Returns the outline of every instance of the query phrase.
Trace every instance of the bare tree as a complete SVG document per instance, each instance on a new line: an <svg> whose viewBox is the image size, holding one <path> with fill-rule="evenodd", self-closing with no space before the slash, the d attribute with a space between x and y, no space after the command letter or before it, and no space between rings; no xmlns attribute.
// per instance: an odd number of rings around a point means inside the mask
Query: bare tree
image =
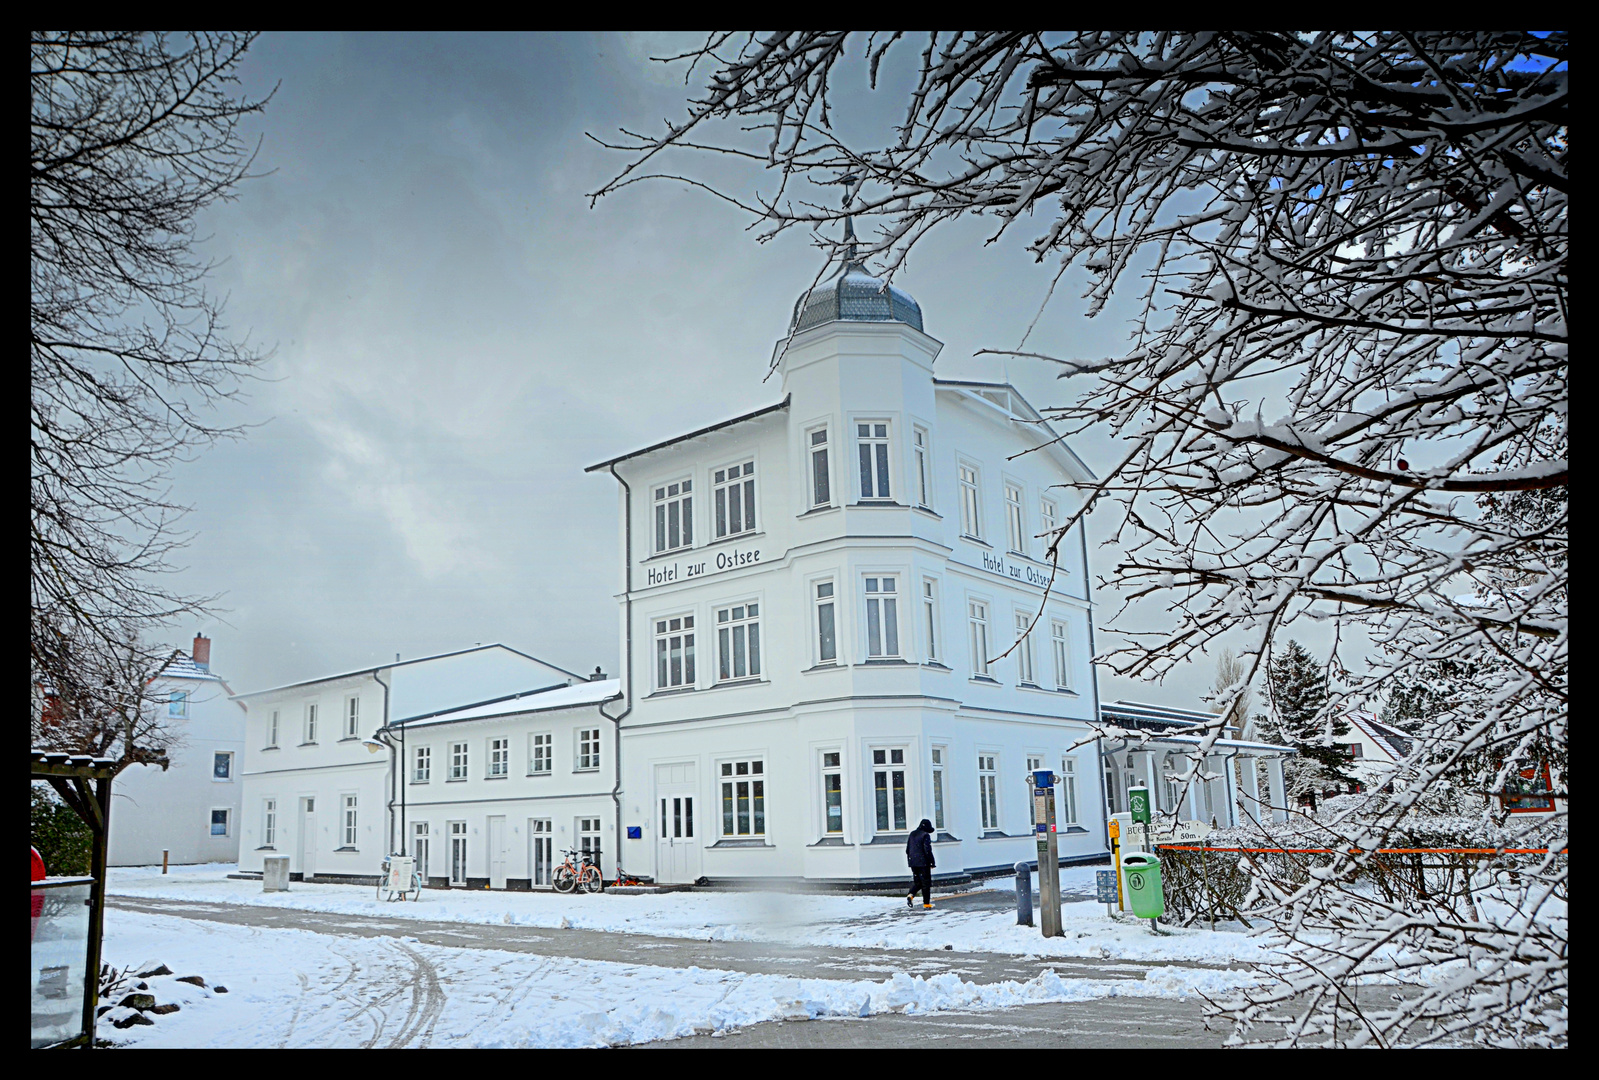
<svg viewBox="0 0 1599 1080"><path fill-rule="evenodd" d="M195 251L196 218L248 176L254 152L240 135L239 122L266 104L238 94L236 72L254 33L34 32L31 38L31 230L31 667L40 702L52 701L53 741L78 731L85 751L112 753L108 732L126 736L149 682L167 656L149 637L167 620L203 609L209 598L181 595L165 576L182 536L173 530L183 508L170 501L167 484L170 466L234 429L210 425L206 410L231 395L259 358L225 333L220 303L203 289L208 266ZM152 727L145 749L158 749L163 736Z"/></svg>
<svg viewBox="0 0 1599 1080"><path fill-rule="evenodd" d="M1230 701L1231 705L1223 715L1223 724L1236 729L1242 738L1248 739L1253 737L1252 726L1249 711L1252 696L1248 686L1250 668L1229 648L1225 648L1217 658L1215 681L1212 691L1213 698L1219 701Z"/></svg>
<svg viewBox="0 0 1599 1080"><path fill-rule="evenodd" d="M1493 815L1507 778L1566 744L1567 76L1564 32L936 32L923 39L902 121L881 144L850 146L834 128L833 82L856 63L873 86L904 34L873 34L826 32L717 33L685 57L703 80L684 122L618 140L634 159L596 197L651 176L694 180L694 154L747 161L774 179L754 196L722 192L757 217L763 239L795 226L833 234L844 213L823 187L847 175L860 257L889 278L931 228L975 213L995 221L994 238L1025 219L1052 290L1074 268L1086 275L1087 313L1098 314L1119 286L1142 305L1127 352L1111 358L1054 358L1019 346L1004 352L1058 365L1071 395L1048 415L1067 436L1097 425L1123 440L1119 459L1062 525L1056 544L1096 500L1120 514L1105 584L1131 605L1157 602L1168 622L1099 658L1121 675L1160 678L1228 632L1253 677L1286 627L1303 618L1330 620L1337 631L1332 662L1349 699L1376 698L1389 677L1447 658L1478 669L1477 696L1427 721L1403 770L1345 822L1354 851L1304 888L1277 895L1266 917L1287 943L1279 984L1229 1011L1241 1025L1298 1008L1283 1038L1392 1045L1453 1038L1517 1044L1564 1041L1565 990L1564 859L1489 883L1503 917L1490 926L1453 912L1361 909L1343 885L1437 784L1475 760L1493 763L1476 812ZM1347 1023L1351 985L1372 972L1423 988ZM1345 634L1356 626L1372 644L1363 671L1344 671ZM1537 838L1564 847L1564 802ZM1492 975L1438 980L1437 969L1474 965Z"/></svg>

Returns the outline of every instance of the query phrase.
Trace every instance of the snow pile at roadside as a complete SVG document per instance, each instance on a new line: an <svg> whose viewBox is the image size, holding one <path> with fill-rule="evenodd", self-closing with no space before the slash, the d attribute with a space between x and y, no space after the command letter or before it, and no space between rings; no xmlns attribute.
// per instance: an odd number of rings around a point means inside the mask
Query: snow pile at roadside
<svg viewBox="0 0 1599 1080"><path fill-rule="evenodd" d="M705 940L754 941L813 947L942 950L1158 962L1255 963L1270 956L1262 942L1239 931L1173 928L1157 937L1143 921L1107 918L1102 905L1089 901L1063 904L1064 937L1044 940L1036 928L1016 925L1013 909L965 911L944 908L936 898L933 913L909 912L901 899L853 894L796 894L768 892L697 892L634 896L425 890L417 903L378 902L371 887L295 883L289 893L263 893L259 882L226 879L230 865L179 867L163 877L157 868L113 868L107 892L113 895L293 909L397 920L589 930ZM1062 872L1064 893L1080 895L1092 887L1093 868L1068 868ZM1014 887L1004 878L993 889Z"/></svg>
<svg viewBox="0 0 1599 1080"><path fill-rule="evenodd" d="M628 1044L730 1030L765 1021L863 1017L891 1012L988 1011L1030 1004L1080 1002L1114 997L1177 998L1232 990L1248 978L1243 973L1172 967L1154 969L1145 979L1067 980L1048 970L1031 980L977 985L950 972L926 979L898 973L886 981L808 979L695 968L680 969L430 945L403 938L347 938L302 931L242 927L110 909L107 913L105 956L118 967L162 961L177 971L203 971L209 982L228 985L226 996L198 987L185 989L182 1011L159 1018L153 1026L118 1031L105 1024L99 1034L120 1045L147 1047L296 1047L300 1046L589 1047Z"/></svg>

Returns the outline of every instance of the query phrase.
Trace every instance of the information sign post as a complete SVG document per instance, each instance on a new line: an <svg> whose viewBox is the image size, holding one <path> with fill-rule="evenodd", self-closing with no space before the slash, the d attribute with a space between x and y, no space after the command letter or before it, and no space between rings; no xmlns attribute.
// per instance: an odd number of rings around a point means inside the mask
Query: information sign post
<svg viewBox="0 0 1599 1080"><path fill-rule="evenodd" d="M1054 785L1057 777L1050 770L1037 770L1032 775L1036 845L1038 857L1041 924L1042 935L1046 937L1063 936Z"/></svg>

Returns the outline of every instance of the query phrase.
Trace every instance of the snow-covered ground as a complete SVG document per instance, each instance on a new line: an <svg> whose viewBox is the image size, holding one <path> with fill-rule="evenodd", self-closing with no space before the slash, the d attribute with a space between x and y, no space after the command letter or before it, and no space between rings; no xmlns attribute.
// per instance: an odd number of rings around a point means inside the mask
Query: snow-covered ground
<svg viewBox="0 0 1599 1080"><path fill-rule="evenodd" d="M552 928L571 928L708 940L756 941L823 947L920 949L1155 962L1254 963L1269 957L1260 940L1238 931L1172 928L1156 937L1146 922L1108 917L1102 904L1083 902L1063 904L1064 937L1044 939L1037 928L1016 926L1013 909L969 911L942 908L936 897L933 913L908 912L902 900L864 895L702 891L631 896L425 890L417 903L383 903L369 886L294 883L289 893L263 893L259 881L229 880L230 864L175 867L164 877L157 868L112 868L107 890L113 895L273 907L455 924L498 924ZM1094 868L1063 868L1063 891L1091 892ZM1003 878L990 888L1013 887Z"/></svg>
<svg viewBox="0 0 1599 1080"><path fill-rule="evenodd" d="M174 974L147 980L160 1003L178 1002L181 1011L158 1018L154 1025L120 1030L102 1022L99 1035L120 1045L148 1047L333 1047L337 1046L570 1047L617 1045L723 1031L768 1020L868 1016L885 1012L992 1011L1023 1004L1218 994L1241 983L1246 974L1210 968L1159 967L1138 979L1064 979L1048 970L1033 979L978 985L948 973L925 979L899 973L884 981L800 979L778 975L590 961L482 949L441 947L406 938L364 938L221 924L110 908L106 918L105 957L118 967L166 964ZM203 871L183 871L171 887L225 896ZM177 982L177 976L202 974L207 989ZM487 910L462 903L452 910L485 914ZM295 894L302 899L329 887L307 887Z"/></svg>

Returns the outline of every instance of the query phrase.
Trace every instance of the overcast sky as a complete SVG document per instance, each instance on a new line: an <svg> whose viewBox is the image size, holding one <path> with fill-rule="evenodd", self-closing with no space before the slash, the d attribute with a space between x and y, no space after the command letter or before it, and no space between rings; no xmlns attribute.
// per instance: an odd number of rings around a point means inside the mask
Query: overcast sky
<svg viewBox="0 0 1599 1080"><path fill-rule="evenodd" d="M225 594L219 619L175 629L183 640L201 628L213 638L213 666L238 692L498 640L573 670L618 670L617 502L614 481L584 466L779 400L776 379L761 381L795 299L813 279L821 257L803 234L758 245L739 213L704 193L665 183L636 185L589 208L586 196L627 161L589 139L683 115L682 76L646 59L669 44L648 35L486 36L263 35L242 70L249 93L282 85L257 125L262 172L202 223L231 328L272 353L260 380L224 419L256 425L245 440L219 445L175 472L175 495L193 507L182 588ZM928 240L896 281L920 301L929 333L945 344L936 366L943 377L1008 378L1039 408L1062 399L1062 389L1043 365L973 357L981 347L1014 347L1043 297L1048 275L1021 250L1031 232L985 249L980 228L955 227ZM1126 339L1126 308L1089 321L1074 290L1061 290L1028 345L1063 355L1108 355ZM1101 677L1101 694L1195 707L1214 674L1209 666L1157 687ZM870 119L899 111L899 98L860 91L849 101ZM1072 447L1099 472L1115 451L1108 439L1082 438ZM1091 517L1090 543L1111 515ZM1101 623L1115 606L1099 596Z"/></svg>

